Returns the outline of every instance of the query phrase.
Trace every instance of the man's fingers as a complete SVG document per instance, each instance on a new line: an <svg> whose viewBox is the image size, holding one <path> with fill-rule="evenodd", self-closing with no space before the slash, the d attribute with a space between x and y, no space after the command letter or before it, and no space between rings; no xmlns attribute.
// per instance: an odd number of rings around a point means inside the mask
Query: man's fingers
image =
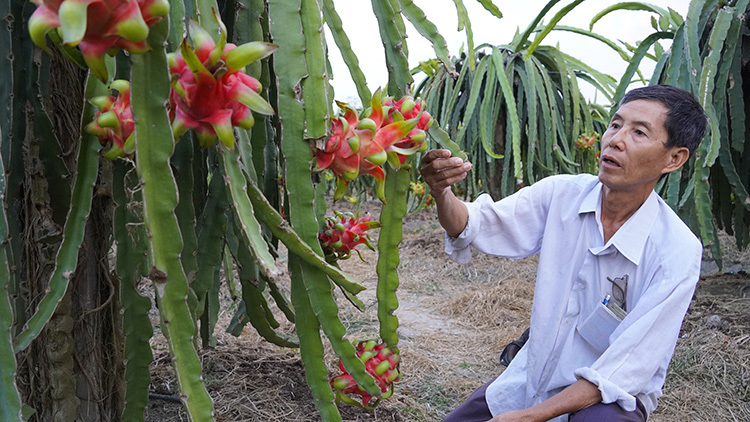
<svg viewBox="0 0 750 422"><path fill-rule="evenodd" d="M450 151L443 149L433 149L424 154L421 160L421 164L424 166L436 160L436 159L440 159L449 158L451 155Z"/></svg>

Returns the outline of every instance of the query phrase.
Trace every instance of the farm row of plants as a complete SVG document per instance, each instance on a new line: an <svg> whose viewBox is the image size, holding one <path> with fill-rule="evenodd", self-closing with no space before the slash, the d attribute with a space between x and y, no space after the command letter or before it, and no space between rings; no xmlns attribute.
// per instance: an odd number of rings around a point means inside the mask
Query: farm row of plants
<svg viewBox="0 0 750 422"><path fill-rule="evenodd" d="M689 165L658 187L669 203L683 214L720 261L715 222L746 246L750 175L744 144L745 95L742 82L748 50L747 1L693 1L686 17L647 3L621 3L601 11L587 30L557 24L583 0L575 0L550 17L559 0L549 1L533 22L506 45L473 45L470 22L462 0L454 0L470 47L459 57L450 56L442 35L412 0L371 0L388 62L388 86L371 92L332 0L62 0L2 0L0 8L8 26L0 32L0 60L7 71L0 86L0 165L0 211L0 406L1 420L75 420L82 414L141 421L148 398L153 328L148 316L152 303L137 290L142 278L151 281L185 409L191 420L213 420L212 401L203 382L198 349L213 344L220 306L219 293L222 282L241 297L230 327L217 327L239 335L249 322L268 342L299 349L316 405L324 421L340 420L337 403L344 402L370 408L393 393L393 383L400 378L397 327L399 246L405 213L430 203L414 164L423 150L440 145L474 162L473 176L458 187L468 199L484 189L500 197L550 174L596 170L598 135L608 120L610 107L590 103L580 94L579 81L591 82L610 103L617 103L634 78L647 83L671 83L695 92L711 117L711 134ZM351 339L339 318L338 295L363 310L358 294L364 287L336 265L363 245L377 250L379 332L370 339ZM543 42L552 30L570 31L610 46L631 64L620 80L607 75ZM622 46L595 33L592 26L604 15L642 9L652 13L655 32L636 46ZM350 71L365 108L359 111L340 102L335 113L323 26L329 30ZM378 219L325 209L331 184L335 201L369 191L384 204ZM433 44L437 58L410 70L405 25L407 20ZM279 284L278 249L281 243L289 252L290 290ZM341 374L328 374L323 341L330 342L340 362ZM656 60L656 72L650 78L637 72L643 58ZM295 337L279 332L278 314L295 324ZM503 16L490 0L479 0L489 13ZM672 38L672 48L664 52L657 40ZM373 245L366 231L379 229L378 242ZM428 75L414 87L414 72Z"/></svg>

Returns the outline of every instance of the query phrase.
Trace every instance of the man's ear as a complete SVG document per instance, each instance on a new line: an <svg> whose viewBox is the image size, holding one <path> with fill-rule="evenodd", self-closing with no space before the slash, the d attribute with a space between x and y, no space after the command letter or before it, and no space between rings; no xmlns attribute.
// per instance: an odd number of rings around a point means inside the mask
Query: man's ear
<svg viewBox="0 0 750 422"><path fill-rule="evenodd" d="M689 159L690 155L688 148L684 147L672 147L669 152L668 161L665 168L665 173L667 173L680 169L686 162Z"/></svg>

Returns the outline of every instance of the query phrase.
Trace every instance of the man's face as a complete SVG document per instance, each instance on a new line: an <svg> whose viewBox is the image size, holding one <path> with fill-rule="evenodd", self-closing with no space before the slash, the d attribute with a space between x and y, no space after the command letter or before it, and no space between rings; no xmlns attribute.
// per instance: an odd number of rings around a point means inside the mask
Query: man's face
<svg viewBox="0 0 750 422"><path fill-rule="evenodd" d="M679 147L666 148L668 134L665 125L668 110L661 102L648 100L634 100L621 106L612 119L609 126L602 137L599 173L599 178L605 186L613 190L650 192L662 174L675 169L669 166L673 161L673 151Z"/></svg>

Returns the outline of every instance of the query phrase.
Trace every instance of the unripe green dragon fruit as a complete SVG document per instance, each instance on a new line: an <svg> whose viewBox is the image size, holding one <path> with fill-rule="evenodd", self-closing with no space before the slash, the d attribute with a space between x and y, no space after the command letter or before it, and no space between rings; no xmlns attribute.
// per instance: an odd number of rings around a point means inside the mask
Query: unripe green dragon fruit
<svg viewBox="0 0 750 422"><path fill-rule="evenodd" d="M102 155L106 158L114 160L120 157L131 157L135 147L134 134L134 122L130 104L130 83L125 80L113 80L108 89L118 91L117 96L101 96L92 98L90 102L99 108L94 118L85 128L90 133L99 137L100 142L106 149Z"/></svg>
<svg viewBox="0 0 750 422"><path fill-rule="evenodd" d="M401 374L398 369L400 361L398 349L390 349L384 344L374 339L358 341L354 343L356 354L365 365L366 371L374 377L383 394L380 398L373 396L362 389L339 361L339 368L343 373L330 379L330 385L336 392L336 404L343 402L370 410L375 408L379 404L380 400L388 398L393 394L393 383L401 379ZM361 403L348 395L357 395L361 397Z"/></svg>
<svg viewBox="0 0 750 422"><path fill-rule="evenodd" d="M32 0L38 7L29 19L29 32L34 43L47 51L46 37L49 33L52 38L61 40L65 45L77 47L81 52L86 63L94 75L103 82L107 82L108 74L104 59L106 53L114 54L121 48L133 53L141 53L148 49L146 42L150 27L169 14L169 0Z"/></svg>
<svg viewBox="0 0 750 422"><path fill-rule="evenodd" d="M374 249L366 232L367 230L380 227L380 223L376 221L371 221L371 217L368 213L363 218L359 219L359 211L356 215L350 212L343 213L334 211L334 216L326 217L326 228L318 235L326 257L330 261L334 261L340 259L348 259L351 255L351 251L356 251L361 260L362 258L360 252L354 248L359 245L363 244L373 251Z"/></svg>
<svg viewBox="0 0 750 422"><path fill-rule="evenodd" d="M260 96L261 86L259 81L245 73L244 69L248 64L266 57L274 52L278 47L273 44L262 42L251 42L238 46L227 42L227 30L214 11L214 15L221 29L218 42L214 41L210 35L193 20L189 23L192 45L185 38L177 52L168 55L172 84L170 96L172 127L177 141L188 129L195 129L201 146L209 146L218 138L228 149L233 149L235 141L233 127L238 126L244 129L250 129L254 124L253 111L266 115L274 114L274 109Z"/></svg>

